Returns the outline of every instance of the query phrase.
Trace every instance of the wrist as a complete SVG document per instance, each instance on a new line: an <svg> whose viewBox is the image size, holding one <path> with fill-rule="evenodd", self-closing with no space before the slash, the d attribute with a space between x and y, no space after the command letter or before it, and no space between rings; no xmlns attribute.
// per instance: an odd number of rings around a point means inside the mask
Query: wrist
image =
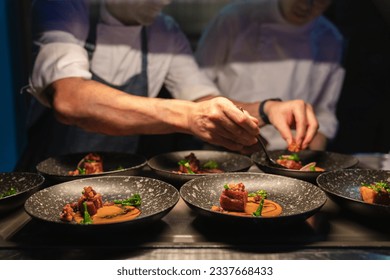
<svg viewBox="0 0 390 280"><path fill-rule="evenodd" d="M269 120L268 116L265 111L265 106L268 101L276 101L280 102L283 101L279 98L272 98L264 100L260 103L259 110L259 114L262 121L266 124L270 124L270 120Z"/></svg>

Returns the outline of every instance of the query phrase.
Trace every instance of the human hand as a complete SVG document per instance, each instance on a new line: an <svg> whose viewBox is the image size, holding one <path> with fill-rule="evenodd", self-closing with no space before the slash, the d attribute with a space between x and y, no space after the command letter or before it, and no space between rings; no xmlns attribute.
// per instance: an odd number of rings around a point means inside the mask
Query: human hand
<svg viewBox="0 0 390 280"><path fill-rule="evenodd" d="M272 125L280 132L281 136L285 139L289 146L295 141L295 144L302 149L306 149L316 134L319 127L319 125L312 106L302 100L292 100L283 102L275 101L269 101L265 104L264 109ZM296 128L295 139L290 130Z"/></svg>
<svg viewBox="0 0 390 280"><path fill-rule="evenodd" d="M241 151L246 147L252 146L257 142L256 135L259 134L258 120L236 106L231 101L226 98L221 97L217 97L212 99L195 103L195 107L190 113L188 117L188 125L192 133L207 142L216 145L222 146L228 149L236 151Z"/></svg>

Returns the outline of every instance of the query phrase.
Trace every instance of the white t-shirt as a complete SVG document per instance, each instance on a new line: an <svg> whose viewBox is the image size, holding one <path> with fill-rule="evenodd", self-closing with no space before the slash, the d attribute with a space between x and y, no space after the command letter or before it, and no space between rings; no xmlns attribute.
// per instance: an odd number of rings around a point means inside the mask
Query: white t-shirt
<svg viewBox="0 0 390 280"><path fill-rule="evenodd" d="M212 21L205 31L199 43L196 55L198 62L204 73L216 83L222 95L243 102L252 102L277 97L285 100L302 99L311 104L314 109L320 125L319 131L330 139L334 137L337 131L338 122L335 113L337 102L344 76L344 71L340 65L342 53L342 37L334 25L322 16L304 26L299 27L289 24L282 18L277 5L278 1L258 0L227 5ZM281 137L278 131L272 126L267 126L261 129L262 135L268 140L270 149L282 149L286 147L286 143Z"/></svg>
<svg viewBox="0 0 390 280"><path fill-rule="evenodd" d="M88 32L88 24L85 24L85 17L88 22L87 1L83 0L84 6L80 3L76 3L72 11L74 20L69 22L59 19L53 25L50 19L42 18L42 21L47 20L41 25L42 30L39 37L35 38L34 43L38 48L38 53L36 57L30 82L31 93L44 105L50 106L47 97L43 95L43 90L51 83L56 80L67 77L79 77L90 79L92 75L90 70L109 83L115 85L121 85L131 77L141 72L141 26L125 26L113 17L102 4L100 13L101 17L97 27L96 38L96 47L91 61L89 61L87 52L84 47ZM194 59L190 44L185 36L172 18L166 15L160 14L152 25L147 27L148 37L148 64L147 68L148 78L149 97L156 97L164 84L175 98L189 100L194 100L210 94L218 95L218 91L214 84L200 71ZM64 15L65 12L58 11L58 15Z"/></svg>

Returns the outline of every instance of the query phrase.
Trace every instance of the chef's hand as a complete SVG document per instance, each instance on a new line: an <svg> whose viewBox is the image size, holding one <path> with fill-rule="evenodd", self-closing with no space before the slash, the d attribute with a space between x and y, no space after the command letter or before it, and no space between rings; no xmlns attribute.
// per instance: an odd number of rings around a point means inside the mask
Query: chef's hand
<svg viewBox="0 0 390 280"><path fill-rule="evenodd" d="M290 101L281 102L275 101L267 101L264 107L264 111L268 117L272 125L279 131L281 135L287 142L289 146L295 141L296 145L302 149L306 149L316 134L319 127L319 125L312 106L302 100L292 100ZM294 138L290 130L296 128L296 133Z"/></svg>
<svg viewBox="0 0 390 280"><path fill-rule="evenodd" d="M242 151L247 146L253 146L257 141L255 136L259 133L258 120L239 108L226 98L222 97L217 97L205 101L197 102L194 109L189 113L188 120L188 124L193 134L198 136L203 140L214 145L218 145L234 151Z"/></svg>

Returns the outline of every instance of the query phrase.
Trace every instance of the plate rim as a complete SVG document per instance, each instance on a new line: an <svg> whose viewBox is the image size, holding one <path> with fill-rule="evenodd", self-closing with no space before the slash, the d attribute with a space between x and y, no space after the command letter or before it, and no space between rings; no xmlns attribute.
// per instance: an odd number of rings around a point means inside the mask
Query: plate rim
<svg viewBox="0 0 390 280"><path fill-rule="evenodd" d="M82 152L72 153L64 155L49 157L39 162L35 167L37 171L45 176L52 177L60 178L64 178L85 179L91 177L97 177L107 175L114 174L127 171L136 170L141 168L147 165L147 160L145 156L139 154L133 153L110 152L108 151L95 151L93 152ZM135 166L130 167L119 170L115 170L105 171L100 173L94 174L67 175L63 174L53 173L49 173L39 168L39 166L46 162L46 161L65 158L73 156L77 156L80 155L80 160L83 155L87 155L88 153L107 154L119 155L136 156L143 162Z"/></svg>
<svg viewBox="0 0 390 280"><path fill-rule="evenodd" d="M326 172L325 172L318 177L316 181L319 188L320 187L326 194L330 193L329 194L338 198L345 199L346 201L359 203L361 205L366 205L369 207L383 208L385 210L389 209L390 211L390 205L386 205L374 203L369 203L365 202L362 200L360 200L337 193L326 188L321 185L318 181L322 179L330 174L346 172L346 171L351 172L386 172L390 174L390 170L386 170L366 169L344 169L334 170Z"/></svg>
<svg viewBox="0 0 390 280"><path fill-rule="evenodd" d="M153 171L157 171L163 173L174 175L178 175L187 177L191 178L191 177L195 178L200 177L212 175L217 175L213 173L207 174L201 174L173 173L172 170L169 170L157 168L152 164L149 163L159 157L160 157L182 153L184 154L193 153L196 155L196 153L203 153L210 152L214 153L219 154L233 155L244 159L248 161L248 167L242 168L244 169L248 168L249 169L254 163L252 159L248 156L236 153L230 151L208 150L179 150L181 151L176 151L164 153L159 154L154 156L147 160L148 165ZM230 172L223 172L226 173L231 173L236 172L238 171L234 171Z"/></svg>
<svg viewBox="0 0 390 280"><path fill-rule="evenodd" d="M25 194L29 192L34 189L38 188L44 184L45 182L45 177L42 175L38 173L28 172L0 172L0 176L3 174L11 174L18 175L27 174L30 176L35 176L38 180L39 178L39 182L32 186L20 192L1 198L0 199L0 203L1 205L1 201L5 201L5 200L17 197L17 196Z"/></svg>
<svg viewBox="0 0 390 280"><path fill-rule="evenodd" d="M274 217L263 217L241 216L236 216L225 213L218 212L195 205L189 202L182 194L187 187L192 183L197 180L207 180L206 178L202 178L194 179L183 184L179 191L181 197L185 203L190 205L193 207L211 214L216 216L221 215L218 217L235 217L232 219L246 220L250 221L265 220L281 220L298 217L307 213L308 214L319 211L327 202L327 197L325 192L317 186L309 182L302 180L285 176L278 175L274 174L263 173L249 172L230 172L232 173L219 174L215 174L221 177L225 176L234 175L257 176L261 176L281 178L285 180L293 181L297 181L301 183L308 184L320 191L323 198L321 203L315 207L305 212L290 215L286 215Z"/></svg>
<svg viewBox="0 0 390 280"><path fill-rule="evenodd" d="M271 170L275 170L287 172L293 174L301 174L318 176L323 173L335 170L340 170L340 168L331 170L319 171L303 171L291 169L275 167L268 165L263 162L255 160L256 155L260 154L260 152L254 152L256 153L252 153L251 158L254 163ZM344 154L335 152L316 150L303 150L306 151L310 151L317 152L322 154L346 156L353 160L354 162L353 164L345 167L341 167L341 169L349 169L354 167L358 165L360 160L356 157L352 155ZM281 149L277 149L279 150L274 150L270 152L280 152L284 151L288 152L288 151Z"/></svg>
<svg viewBox="0 0 390 280"><path fill-rule="evenodd" d="M90 224L85 228L96 227L104 227L126 225L137 223L136 221L144 221L144 219L149 219L155 216L162 214L171 210L179 202L180 198L179 191L175 187L168 183L161 180L156 179L147 177L139 176L131 176L120 175L116 176L109 176L91 177L59 183L46 188L37 192L32 195L25 201L24 205L24 209L29 216L35 219L52 224L67 226L79 227L83 227L87 226L83 224L62 222L61 220L55 221L45 219L34 214L30 212L28 208L29 200L33 199L37 195L41 192L49 190L55 188L60 188L65 185L77 183L77 181L92 181L98 179L107 180L111 180L116 178L129 179L127 178L142 179L146 179L154 181L166 185L169 189L173 190L176 196L174 200L163 210L155 213L152 213L146 216L142 216L142 219L137 217L134 219L126 221L112 223L102 224Z"/></svg>

